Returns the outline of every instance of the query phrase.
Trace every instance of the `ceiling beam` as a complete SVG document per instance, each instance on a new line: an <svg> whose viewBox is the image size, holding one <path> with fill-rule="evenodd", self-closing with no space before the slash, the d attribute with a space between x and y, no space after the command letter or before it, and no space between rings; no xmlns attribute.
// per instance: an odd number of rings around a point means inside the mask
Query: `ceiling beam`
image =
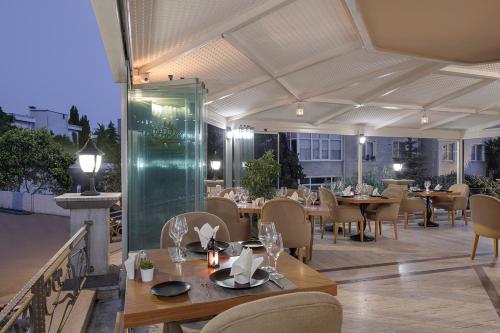
<svg viewBox="0 0 500 333"><path fill-rule="evenodd" d="M444 65L440 63L427 63L417 67L404 75L397 78L388 82L377 88L363 95L355 100L360 104L364 104L374 100L392 93L398 90L415 82L416 81L429 75L443 67Z"/></svg>
<svg viewBox="0 0 500 333"><path fill-rule="evenodd" d="M315 122L313 124L314 126L318 126L334 118L342 115L356 108L356 106L352 105L346 105L340 109L332 112L332 113L319 119Z"/></svg>
<svg viewBox="0 0 500 333"><path fill-rule="evenodd" d="M461 89L442 97L423 106L423 108L427 110L436 107L445 103L449 101L457 98L472 92L480 89L496 81L495 79L483 79L481 81Z"/></svg>
<svg viewBox="0 0 500 333"><path fill-rule="evenodd" d="M500 73L492 71L488 71L470 67L465 67L453 65L449 65L441 69L440 73L445 74L454 75L467 77L472 78L491 78L496 79L500 78Z"/></svg>
<svg viewBox="0 0 500 333"><path fill-rule="evenodd" d="M291 99L279 101L275 103L271 104L251 110L247 112L236 115L228 118L228 122L232 122L238 120L263 112L271 110L280 107L292 104L296 102L297 101L293 98L294 99L290 98Z"/></svg>
<svg viewBox="0 0 500 333"><path fill-rule="evenodd" d="M150 62L144 65L139 68L139 73L147 72L154 68L159 66L168 61L191 52L199 48L216 39L220 38L221 34L233 32L238 30L268 15L273 12L282 8L296 1L297 0L269 0L260 6L250 9L243 14L235 17L230 17L229 20L221 20L223 21L210 29L209 29L181 47L173 53L169 53L162 55Z"/></svg>
<svg viewBox="0 0 500 333"><path fill-rule="evenodd" d="M419 129L424 130L426 130L438 127L466 117L470 116L470 114L460 114L458 115L452 116L448 118L444 119L440 121L434 122L428 125L424 126Z"/></svg>
<svg viewBox="0 0 500 333"><path fill-rule="evenodd" d="M408 110L403 112L391 119L376 126L375 127L376 130L389 126L398 122L402 120L410 117L415 115L420 111L416 110Z"/></svg>

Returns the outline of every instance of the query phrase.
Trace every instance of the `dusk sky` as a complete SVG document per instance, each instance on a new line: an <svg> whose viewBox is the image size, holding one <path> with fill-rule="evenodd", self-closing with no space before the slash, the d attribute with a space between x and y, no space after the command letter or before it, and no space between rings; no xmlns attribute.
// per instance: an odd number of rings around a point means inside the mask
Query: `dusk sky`
<svg viewBox="0 0 500 333"><path fill-rule="evenodd" d="M0 105L5 112L9 112L25 114L29 105L67 113L73 104L78 107L80 114L88 114L93 129L98 122L107 124L111 119L115 124L120 112L120 88L112 79L111 73L91 4L89 0L1 0L0 5L0 74L2 82L0 92Z"/></svg>

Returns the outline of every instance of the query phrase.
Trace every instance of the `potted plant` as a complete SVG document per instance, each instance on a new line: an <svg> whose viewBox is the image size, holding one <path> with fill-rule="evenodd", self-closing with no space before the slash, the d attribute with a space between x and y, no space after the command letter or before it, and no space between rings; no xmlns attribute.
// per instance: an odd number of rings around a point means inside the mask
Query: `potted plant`
<svg viewBox="0 0 500 333"><path fill-rule="evenodd" d="M245 167L246 175L242 180L242 184L249 192L251 200L262 197L266 199L271 199L274 197L276 190L276 182L280 174L280 166L274 157L273 151L268 149L261 158L254 160L247 161Z"/></svg>
<svg viewBox="0 0 500 333"><path fill-rule="evenodd" d="M147 259L145 259L140 262L140 266L141 276L142 282L149 282L153 280L154 270L154 266L151 260Z"/></svg>

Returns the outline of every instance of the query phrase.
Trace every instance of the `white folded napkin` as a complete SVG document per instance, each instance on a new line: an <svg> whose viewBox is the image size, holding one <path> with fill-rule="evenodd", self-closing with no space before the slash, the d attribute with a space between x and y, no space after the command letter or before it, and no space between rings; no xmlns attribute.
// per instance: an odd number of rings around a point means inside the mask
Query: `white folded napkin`
<svg viewBox="0 0 500 333"><path fill-rule="evenodd" d="M227 198L231 200L234 200L235 196L234 192L233 191L229 191L231 192L225 194L224 197L225 198Z"/></svg>
<svg viewBox="0 0 500 333"><path fill-rule="evenodd" d="M288 198L295 201L299 201L299 197L297 192L296 191L290 196L288 196Z"/></svg>
<svg viewBox="0 0 500 333"><path fill-rule="evenodd" d="M375 188L372 193L372 195L377 196L379 196L380 195L378 189L379 188Z"/></svg>
<svg viewBox="0 0 500 333"><path fill-rule="evenodd" d="M132 279L132 281L135 277L135 266L136 260L138 253L129 253L128 257L129 258L124 261L124 265L126 270L127 276L128 279Z"/></svg>
<svg viewBox="0 0 500 333"><path fill-rule="evenodd" d="M351 186L349 186L342 191L342 195L345 195L346 196L351 194Z"/></svg>
<svg viewBox="0 0 500 333"><path fill-rule="evenodd" d="M198 233L201 245L203 249L207 248L208 241L213 237L215 240L215 236L219 228L219 225L214 228L213 228L207 223L206 223L202 226L201 231L198 227L194 227L194 230Z"/></svg>
<svg viewBox="0 0 500 333"><path fill-rule="evenodd" d="M254 258L252 249L246 248L242 250L241 254L238 259L234 262L231 268L230 276L234 276L235 282L241 284L245 284L249 283L255 271L263 261L265 258L261 257Z"/></svg>
<svg viewBox="0 0 500 333"><path fill-rule="evenodd" d="M260 198L257 198L252 201L252 205L253 207L257 207L263 205L264 203L264 198L262 197L258 197Z"/></svg>
<svg viewBox="0 0 500 333"><path fill-rule="evenodd" d="M437 184L434 189L434 190L438 191L441 190L442 186L439 184Z"/></svg>

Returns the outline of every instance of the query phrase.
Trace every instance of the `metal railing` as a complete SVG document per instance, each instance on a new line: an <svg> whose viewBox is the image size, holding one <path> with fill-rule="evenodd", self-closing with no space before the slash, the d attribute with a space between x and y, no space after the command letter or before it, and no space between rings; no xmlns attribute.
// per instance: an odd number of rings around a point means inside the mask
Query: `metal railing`
<svg viewBox="0 0 500 333"><path fill-rule="evenodd" d="M92 268L89 264L88 255L89 251L88 234L91 221L87 221L30 280L10 301L0 312L0 333L23 332L37 333L60 332L64 326Z"/></svg>

